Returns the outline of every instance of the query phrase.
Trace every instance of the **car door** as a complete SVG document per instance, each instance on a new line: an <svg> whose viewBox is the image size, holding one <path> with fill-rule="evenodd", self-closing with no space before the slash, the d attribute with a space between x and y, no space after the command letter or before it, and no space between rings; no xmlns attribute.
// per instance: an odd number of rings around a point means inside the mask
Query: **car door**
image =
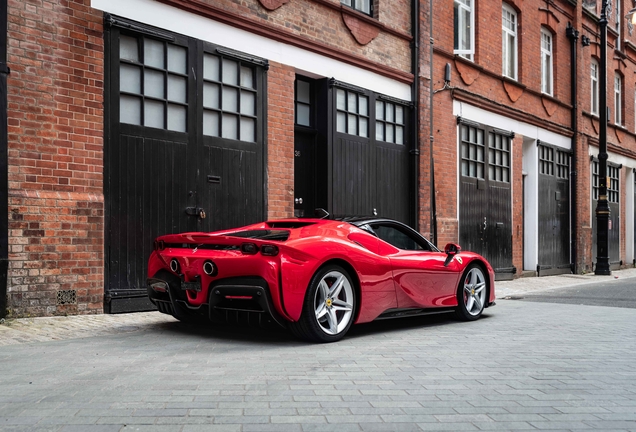
<svg viewBox="0 0 636 432"><path fill-rule="evenodd" d="M382 240L390 244L399 250L396 254L389 256L391 263L399 308L424 307L440 307L453 306L457 304L455 295L459 273L459 264L456 260L452 260L446 265L447 255L432 248L430 244L422 238L398 225L393 225L386 223L380 223L371 226L377 236Z"/></svg>

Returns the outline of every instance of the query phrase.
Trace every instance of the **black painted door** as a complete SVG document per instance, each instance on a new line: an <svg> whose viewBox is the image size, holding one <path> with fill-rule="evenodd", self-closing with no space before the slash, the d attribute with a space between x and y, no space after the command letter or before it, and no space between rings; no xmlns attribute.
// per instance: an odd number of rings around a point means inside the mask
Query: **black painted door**
<svg viewBox="0 0 636 432"><path fill-rule="evenodd" d="M459 241L462 248L481 254L488 260L494 269L498 280L513 278L516 271L512 264L512 232L510 170L511 138L507 135L479 125L461 123L459 127L460 135L460 191L459 214Z"/></svg>
<svg viewBox="0 0 636 432"><path fill-rule="evenodd" d="M105 239L106 266L105 311L113 313L148 309L153 306L146 299L147 262L155 238L160 235L186 231L207 231L227 228L261 220L264 213L263 167L262 103L263 74L259 67L190 38L159 32L136 23L132 32L130 23L119 20L125 25L108 27L107 48L109 65L106 124L105 169L106 230Z"/></svg>
<svg viewBox="0 0 636 432"><path fill-rule="evenodd" d="M392 218L408 224L413 223L409 214L409 198L412 194L409 189L409 180L411 176L409 163L408 108L394 100L385 99L371 92L362 92L357 89L334 87L332 92L335 109L335 129L332 140L330 159L332 177L331 198L331 207L334 214L340 216L375 215Z"/></svg>
<svg viewBox="0 0 636 432"><path fill-rule="evenodd" d="M570 257L570 231L569 226L570 222L569 205L569 154L564 151L544 145L538 145L539 163L538 169L539 175L538 222L539 249L538 254L539 275L546 275L571 272Z"/></svg>

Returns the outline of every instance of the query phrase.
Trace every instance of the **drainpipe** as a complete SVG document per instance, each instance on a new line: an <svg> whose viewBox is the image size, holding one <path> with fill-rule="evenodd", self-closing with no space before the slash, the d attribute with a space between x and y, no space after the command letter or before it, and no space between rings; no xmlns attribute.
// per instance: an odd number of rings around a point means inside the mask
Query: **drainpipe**
<svg viewBox="0 0 636 432"><path fill-rule="evenodd" d="M7 65L7 36L8 0L0 0L0 319L4 318L7 313L7 294L8 272L8 143L7 120L7 76L9 73L9 69Z"/></svg>
<svg viewBox="0 0 636 432"><path fill-rule="evenodd" d="M430 161L429 159L430 177L430 210L431 238L432 243L437 246L438 239L437 232L436 198L435 189L433 146L434 142L433 111L434 82L433 77L433 53L434 49L433 28L433 0L429 0L429 27L430 39L429 62L430 69L429 110L429 126L430 130L429 149Z"/></svg>
<svg viewBox="0 0 636 432"><path fill-rule="evenodd" d="M413 35L412 52L412 70L414 78L411 90L413 103L412 115L413 123L412 130L414 130L414 143L410 152L412 161L412 186L413 190L412 197L412 209L413 225L415 229L419 231L419 189L420 185L419 180L420 146L419 142L420 126L420 90L419 65L420 57L419 52L420 46L419 42L420 26L420 15L419 0L412 0L411 13L412 11L412 31Z"/></svg>
<svg viewBox="0 0 636 432"><path fill-rule="evenodd" d="M578 30L574 29L569 22L566 30L566 34L571 44L570 54L571 54L570 68L571 80L571 126L573 133L571 140L570 180L570 236L571 258L571 269L572 273L577 273L577 241L578 237L577 222L577 182L578 178L577 161L578 123L577 68L577 45L579 34Z"/></svg>

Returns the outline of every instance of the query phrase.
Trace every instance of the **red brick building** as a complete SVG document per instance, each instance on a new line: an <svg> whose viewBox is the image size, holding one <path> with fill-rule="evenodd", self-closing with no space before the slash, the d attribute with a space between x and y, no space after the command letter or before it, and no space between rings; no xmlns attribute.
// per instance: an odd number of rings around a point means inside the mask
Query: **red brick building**
<svg viewBox="0 0 636 432"><path fill-rule="evenodd" d="M463 247L483 253L497 270L497 278L510 278L525 271L540 275L562 272L590 272L596 260L594 211L598 194L598 106L601 2L537 1L486 2L477 0L455 0L435 5L433 76L435 94L432 103L438 244L458 239ZM634 171L636 167L634 62L636 58L636 38L624 17L631 7L630 2L619 0L608 13L607 99L610 110L608 133L611 218L609 236L610 261L613 268L634 264Z"/></svg>
<svg viewBox="0 0 636 432"><path fill-rule="evenodd" d="M8 314L12 316L115 312L146 309L145 266L155 236L169 232L219 229L272 218L311 214L317 206L336 214L384 214L428 230L429 215L416 204L422 181L418 177L418 117L427 118L427 110L416 111L417 100L428 101L428 59L412 49L419 34L427 41L428 11L412 1L330 0L8 0L7 9L7 128L7 161L8 185L5 189L8 219L5 284ZM424 121L419 136L429 136Z"/></svg>

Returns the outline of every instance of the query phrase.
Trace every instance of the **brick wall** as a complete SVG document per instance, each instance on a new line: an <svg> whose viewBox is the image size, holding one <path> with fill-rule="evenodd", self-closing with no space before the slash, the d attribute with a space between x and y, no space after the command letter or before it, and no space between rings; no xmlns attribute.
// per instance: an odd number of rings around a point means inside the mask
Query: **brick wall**
<svg viewBox="0 0 636 432"><path fill-rule="evenodd" d="M268 72L268 156L268 202L267 215L268 219L293 217L294 209L294 88L295 72L293 68L276 63L270 61L270 68Z"/></svg>
<svg viewBox="0 0 636 432"><path fill-rule="evenodd" d="M9 225L10 262L8 284L9 310L13 316L101 312L103 296L103 194L103 54L102 15L90 9L90 0L10 0L8 10L8 65L12 69L8 81Z"/></svg>

